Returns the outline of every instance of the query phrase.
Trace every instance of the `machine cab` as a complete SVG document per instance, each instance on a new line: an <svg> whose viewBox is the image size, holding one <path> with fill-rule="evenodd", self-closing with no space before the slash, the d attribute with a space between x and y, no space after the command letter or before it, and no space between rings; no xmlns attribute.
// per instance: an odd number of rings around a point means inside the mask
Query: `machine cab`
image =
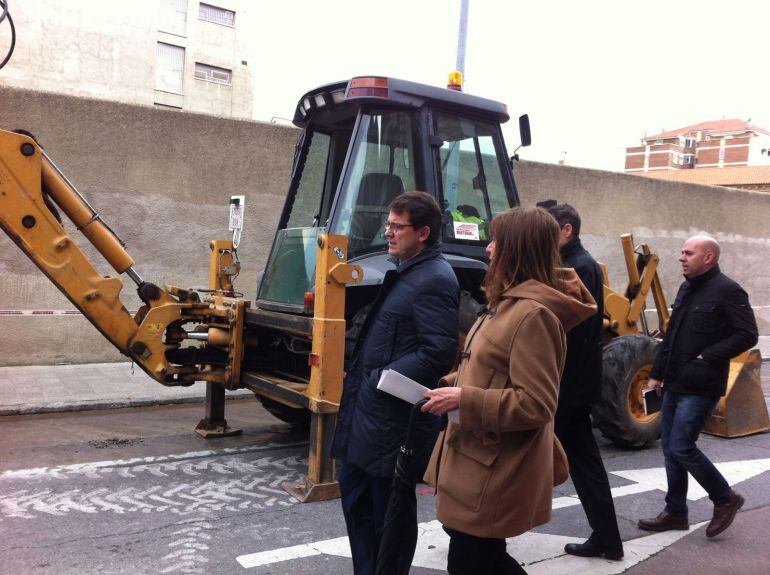
<svg viewBox="0 0 770 575"><path fill-rule="evenodd" d="M519 203L499 124L508 120L507 108L501 103L458 92L391 78L359 77L346 82L331 84L310 91L299 100L293 122L303 130L297 142L289 192L267 264L258 289L257 304L261 308L302 314L305 293L313 290L317 235L325 232L348 236L348 259L364 267L363 288L377 286L390 266L383 230L391 199L405 191L422 190L434 195L443 211L442 248L456 272L464 289L477 289L484 273L490 221L498 213Z"/></svg>

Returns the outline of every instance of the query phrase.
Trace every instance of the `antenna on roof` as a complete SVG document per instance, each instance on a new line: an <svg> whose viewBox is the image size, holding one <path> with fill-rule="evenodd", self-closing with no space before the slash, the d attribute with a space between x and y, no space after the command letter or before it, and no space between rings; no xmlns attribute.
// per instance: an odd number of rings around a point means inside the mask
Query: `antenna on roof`
<svg viewBox="0 0 770 575"><path fill-rule="evenodd" d="M461 0L461 10L458 37L457 52L456 65L455 69L465 76L465 61L467 38L468 15L469 7L469 0Z"/></svg>

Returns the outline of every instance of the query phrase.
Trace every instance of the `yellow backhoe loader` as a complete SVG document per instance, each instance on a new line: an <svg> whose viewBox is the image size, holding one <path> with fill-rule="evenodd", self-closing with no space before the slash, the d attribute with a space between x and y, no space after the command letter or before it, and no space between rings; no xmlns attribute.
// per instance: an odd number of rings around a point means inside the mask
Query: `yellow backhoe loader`
<svg viewBox="0 0 770 575"><path fill-rule="evenodd" d="M287 196L265 269L258 280L256 301L235 297L231 280L238 272L237 246L228 240L211 242L209 290L157 286L143 280L122 242L29 134L0 131L0 227L112 344L161 384L169 386L207 382L206 412L196 431L207 438L234 433L225 420L224 389L249 388L268 410L287 423L310 428L308 475L299 483L284 485L301 502L336 497L338 490L329 450L342 388L346 331L353 338L357 321L374 298L390 264L382 232L390 200L406 190L421 189L435 196L443 210L442 249L457 275L461 291L460 329L468 331L484 301L480 286L485 272L489 225L494 215L520 203L500 126L510 118L505 104L456 91L385 77L366 76L318 87L300 97L292 122L300 129ZM656 257L647 253L625 296L606 290L609 340L605 354L612 365L605 369L605 387L613 387L613 403L596 413L618 413L614 430L603 424L599 426L614 442L639 446L657 436L654 419L639 418L637 400L656 346L643 323L643 299L651 285L661 314L666 309L655 273ZM77 229L107 260L118 275L106 277L97 272L73 237ZM144 305L132 317L121 301L122 273L133 282ZM523 145L530 143L528 119L519 119ZM58 215L61 209L71 225Z"/></svg>
<svg viewBox="0 0 770 575"><path fill-rule="evenodd" d="M442 247L462 286L464 330L468 330L483 299L479 286L484 275L488 226L495 214L519 203L500 127L510 117L504 104L456 91L385 77L360 77L310 90L299 99L293 121L300 130L287 198L254 302L233 296L232 278L238 273L237 248L230 241L213 241L211 247L209 290L192 290L168 285L163 288L144 281L122 242L30 134L0 131L0 226L107 339L159 383L170 386L207 382L206 413L196 430L205 437L234 433L224 417L224 389L249 388L270 412L289 423L310 428L310 453L307 477L298 484L284 486L302 501L332 497L338 493L329 451L343 380L346 325L371 303L390 264L382 231L390 200L406 190L421 189L433 194L444 208ZM106 277L99 273L75 241L75 230L83 234L118 274ZM133 317L121 301L122 273L135 285L143 305Z"/></svg>

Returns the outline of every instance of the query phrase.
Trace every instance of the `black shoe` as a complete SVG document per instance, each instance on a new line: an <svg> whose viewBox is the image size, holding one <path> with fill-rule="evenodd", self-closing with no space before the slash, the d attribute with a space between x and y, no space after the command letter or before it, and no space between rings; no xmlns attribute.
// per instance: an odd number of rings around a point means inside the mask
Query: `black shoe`
<svg viewBox="0 0 770 575"><path fill-rule="evenodd" d="M602 547L589 539L583 543L571 543L566 545L564 549L567 554L583 557L601 557L615 561L619 561L623 559L624 555L622 547L619 549L611 549Z"/></svg>

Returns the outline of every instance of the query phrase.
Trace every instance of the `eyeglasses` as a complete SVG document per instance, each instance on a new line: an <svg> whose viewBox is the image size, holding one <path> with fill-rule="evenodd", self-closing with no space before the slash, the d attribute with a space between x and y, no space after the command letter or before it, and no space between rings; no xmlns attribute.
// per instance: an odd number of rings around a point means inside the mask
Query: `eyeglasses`
<svg viewBox="0 0 770 575"><path fill-rule="evenodd" d="M408 227L415 227L411 224L403 224L387 221L386 221L384 225L384 231L386 232L388 231L399 232Z"/></svg>

